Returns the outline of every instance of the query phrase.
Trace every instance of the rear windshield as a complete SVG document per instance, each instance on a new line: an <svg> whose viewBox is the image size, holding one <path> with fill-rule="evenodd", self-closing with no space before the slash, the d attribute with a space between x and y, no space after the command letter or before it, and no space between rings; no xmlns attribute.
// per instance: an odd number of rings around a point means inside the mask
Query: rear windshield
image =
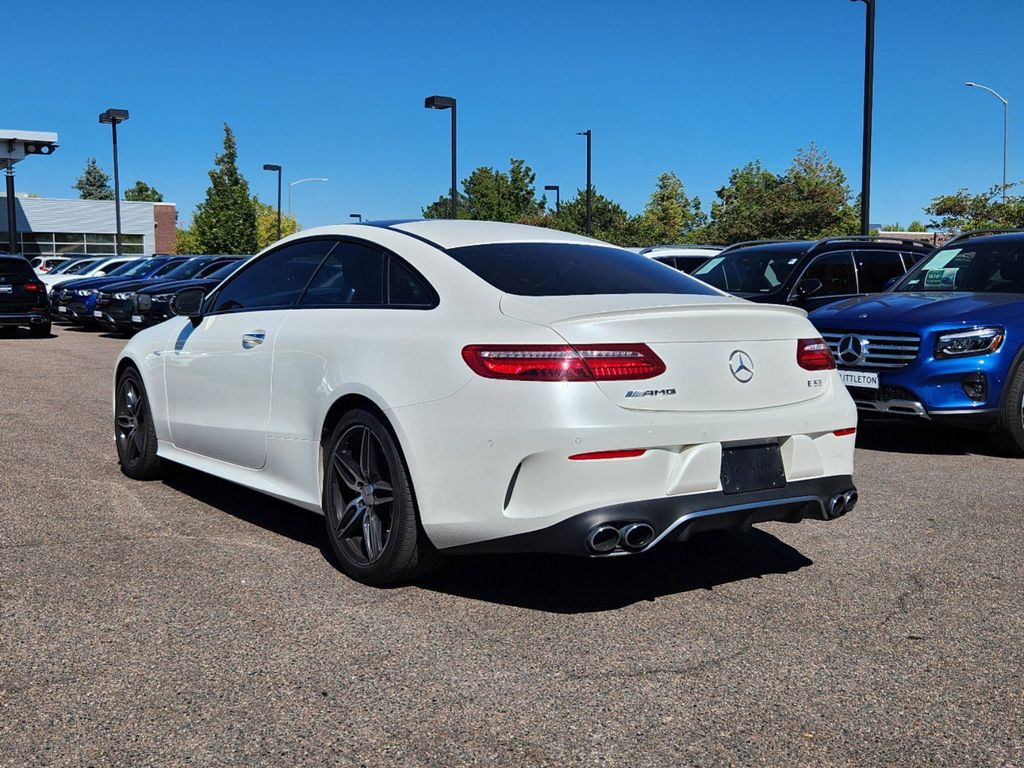
<svg viewBox="0 0 1024 768"><path fill-rule="evenodd" d="M29 263L23 259L20 258L16 259L0 259L0 283L5 283L9 284L17 282L36 280L35 274Z"/></svg>
<svg viewBox="0 0 1024 768"><path fill-rule="evenodd" d="M494 287L506 293L525 296L553 296L619 294L678 294L719 295L716 291L682 273L671 270L639 254L618 248L580 244L536 243L508 243L468 246L450 249L448 253L457 261Z"/></svg>
<svg viewBox="0 0 1024 768"><path fill-rule="evenodd" d="M693 272L694 276L725 291L737 293L770 293L784 283L800 260L802 252L774 249L751 249L732 251L728 253L712 257Z"/></svg>

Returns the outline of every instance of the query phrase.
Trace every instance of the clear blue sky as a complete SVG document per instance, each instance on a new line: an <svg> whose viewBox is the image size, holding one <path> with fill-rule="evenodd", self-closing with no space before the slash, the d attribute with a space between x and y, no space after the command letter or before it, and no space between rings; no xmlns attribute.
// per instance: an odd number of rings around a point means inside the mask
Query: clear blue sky
<svg viewBox="0 0 1024 768"><path fill-rule="evenodd" d="M797 149L814 141L845 169L855 192L859 191L864 5L846 0L701 0L534 2L264 2L62 2L35 0L4 37L5 60L14 64L0 111L2 127L59 131L60 150L18 165L18 190L55 198L73 196L70 187L90 154L111 171L109 128L96 122L105 107L128 108L132 118L120 131L122 186L140 178L160 189L186 222L204 193L225 120L238 136L240 165L254 192L271 202L275 193L273 175L260 170L265 161L283 164L286 180L325 175L331 182L296 187L293 208L304 227L347 220L354 210L373 218L418 217L422 205L447 192L449 114L424 110L423 97L437 92L459 99L459 177L480 165L506 167L509 157L523 157L537 172L537 185L560 184L566 193L584 184L584 141L575 131L594 130L594 184L633 212L640 211L660 171L672 170L708 205L732 169L756 158L782 172ZM1010 178L1024 177L1024 59L1021 55L1024 4L1007 0L878 0L873 222L911 221L934 194L998 184L1001 176L1002 107L991 95L961 85L971 79L992 86L1011 101Z"/></svg>

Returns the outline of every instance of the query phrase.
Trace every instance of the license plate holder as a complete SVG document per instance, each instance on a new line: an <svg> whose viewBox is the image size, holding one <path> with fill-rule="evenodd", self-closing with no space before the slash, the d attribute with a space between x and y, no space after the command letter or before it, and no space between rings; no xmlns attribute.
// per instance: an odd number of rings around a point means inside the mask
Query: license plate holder
<svg viewBox="0 0 1024 768"><path fill-rule="evenodd" d="M724 494L731 494L779 488L786 486L785 472L780 447L777 443L763 444L723 448L720 477Z"/></svg>
<svg viewBox="0 0 1024 768"><path fill-rule="evenodd" d="M870 372L850 370L839 370L839 377L847 387L855 387L879 390L879 377L878 372Z"/></svg>

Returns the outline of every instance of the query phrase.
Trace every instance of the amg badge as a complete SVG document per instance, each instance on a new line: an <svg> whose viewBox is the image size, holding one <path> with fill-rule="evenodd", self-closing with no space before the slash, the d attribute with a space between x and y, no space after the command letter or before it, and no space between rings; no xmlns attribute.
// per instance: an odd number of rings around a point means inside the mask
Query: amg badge
<svg viewBox="0 0 1024 768"><path fill-rule="evenodd" d="M676 388L665 388L667 389L647 390L631 390L626 392L625 397L630 398L656 397L676 395Z"/></svg>

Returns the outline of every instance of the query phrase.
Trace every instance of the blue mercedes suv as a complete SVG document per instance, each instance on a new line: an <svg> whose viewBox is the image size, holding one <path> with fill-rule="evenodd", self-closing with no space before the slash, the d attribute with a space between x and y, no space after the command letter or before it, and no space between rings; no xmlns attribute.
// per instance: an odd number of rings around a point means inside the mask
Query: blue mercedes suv
<svg viewBox="0 0 1024 768"><path fill-rule="evenodd" d="M998 448L1011 455L1024 456L1024 231L1004 232L986 231L964 233L934 250L884 293L829 304L808 315L832 349L842 377L859 409L866 413L917 418L987 430Z"/></svg>

